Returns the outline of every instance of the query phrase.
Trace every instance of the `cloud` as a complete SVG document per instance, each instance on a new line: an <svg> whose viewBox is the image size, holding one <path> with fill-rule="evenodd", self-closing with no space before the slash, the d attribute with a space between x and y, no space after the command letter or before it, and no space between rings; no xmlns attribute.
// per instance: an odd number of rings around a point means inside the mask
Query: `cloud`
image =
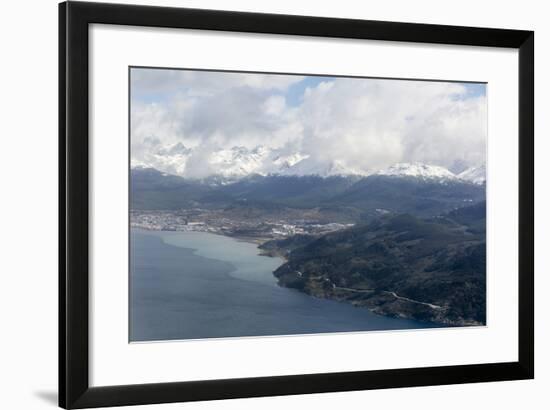
<svg viewBox="0 0 550 410"><path fill-rule="evenodd" d="M169 70L132 70L132 157L135 162L152 163L153 141L165 147L181 141L186 147L195 148L184 169L186 174L204 175L217 172L208 162L209 156L217 150L240 146L251 149L259 145L278 150L281 154L301 153L309 156L308 162L324 164L333 160L347 167L364 171L375 171L400 162L424 162L459 170L468 166L484 164L486 151L486 98L484 92L472 94L469 86L460 83L342 78L328 79L313 85L302 77L296 76ZM299 105L288 104L287 95L291 86L303 93Z"/></svg>
<svg viewBox="0 0 550 410"><path fill-rule="evenodd" d="M300 113L300 120L304 126L303 144L306 151L312 155L321 158L328 156L341 160L351 167L374 170L390 166L398 162L422 162L450 167L457 159L469 164L478 164L484 161L485 153L486 129L485 97L461 98L468 92L464 86L456 83L384 80L338 79L331 83L322 83L317 88L306 91Z"/></svg>
<svg viewBox="0 0 550 410"><path fill-rule="evenodd" d="M257 90L277 90L284 91L293 84L303 80L303 76L278 75L245 73L239 73L191 70L133 68L131 72L131 88L137 97L145 97L150 94L157 96L164 94L170 95L179 93L188 96L198 97L212 95L237 87L247 86Z"/></svg>

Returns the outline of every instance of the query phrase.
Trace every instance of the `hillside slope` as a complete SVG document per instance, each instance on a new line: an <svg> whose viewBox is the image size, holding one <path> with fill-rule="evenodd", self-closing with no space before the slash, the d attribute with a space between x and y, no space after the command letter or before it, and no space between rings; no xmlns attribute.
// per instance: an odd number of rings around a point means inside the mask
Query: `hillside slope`
<svg viewBox="0 0 550 410"><path fill-rule="evenodd" d="M453 325L477 325L485 323L485 280L486 250L484 228L485 215L479 212L481 205L466 208L460 215L449 214L443 217L423 220L407 214L383 218L366 226L356 227L307 240L301 238L296 242L287 241L290 248L287 254L288 262L275 271L281 285L298 289L314 296L346 301L358 306L365 306L381 314L404 317ZM274 246L268 243L262 247L273 250Z"/></svg>

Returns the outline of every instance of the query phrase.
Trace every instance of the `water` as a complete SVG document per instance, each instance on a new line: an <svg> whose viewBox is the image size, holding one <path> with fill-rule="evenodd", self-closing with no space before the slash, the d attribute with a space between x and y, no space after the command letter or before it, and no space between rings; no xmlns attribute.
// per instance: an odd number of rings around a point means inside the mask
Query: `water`
<svg viewBox="0 0 550 410"><path fill-rule="evenodd" d="M143 341L299 334L376 330L407 329L433 327L425 323L376 315L365 308L357 308L345 303L315 298L295 290L278 286L272 272L283 263L282 259L259 255L256 245L213 234L196 232L162 232L131 229L130 286L130 341Z"/></svg>

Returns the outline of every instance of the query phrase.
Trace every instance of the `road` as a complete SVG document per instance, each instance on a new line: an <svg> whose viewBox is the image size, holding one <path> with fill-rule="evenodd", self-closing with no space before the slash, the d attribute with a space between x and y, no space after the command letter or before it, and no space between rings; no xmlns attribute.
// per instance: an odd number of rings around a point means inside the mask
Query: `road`
<svg viewBox="0 0 550 410"><path fill-rule="evenodd" d="M424 305L429 307L433 309L443 309L443 307L438 305L433 304L419 301L398 295L395 291L385 291L385 290L381 292L391 295L397 299L402 300L413 303ZM333 289L335 289L352 292L359 293L371 293L375 291L374 289L356 289L344 287L340 287L331 282Z"/></svg>

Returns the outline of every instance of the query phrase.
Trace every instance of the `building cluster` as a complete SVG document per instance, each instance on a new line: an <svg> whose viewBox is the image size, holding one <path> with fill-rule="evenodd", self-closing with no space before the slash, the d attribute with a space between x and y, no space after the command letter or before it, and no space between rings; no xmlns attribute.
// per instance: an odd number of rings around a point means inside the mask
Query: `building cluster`
<svg viewBox="0 0 550 410"><path fill-rule="evenodd" d="M331 223L319 223L319 221L303 219L289 220L280 219L276 220L263 220L253 217L229 218L218 210L191 209L187 210L167 211L131 211L130 222L132 227L149 230L176 231L188 231L207 232L232 236L248 237L262 239L278 239L300 234L307 235L314 235L336 231L353 226L353 224Z"/></svg>

